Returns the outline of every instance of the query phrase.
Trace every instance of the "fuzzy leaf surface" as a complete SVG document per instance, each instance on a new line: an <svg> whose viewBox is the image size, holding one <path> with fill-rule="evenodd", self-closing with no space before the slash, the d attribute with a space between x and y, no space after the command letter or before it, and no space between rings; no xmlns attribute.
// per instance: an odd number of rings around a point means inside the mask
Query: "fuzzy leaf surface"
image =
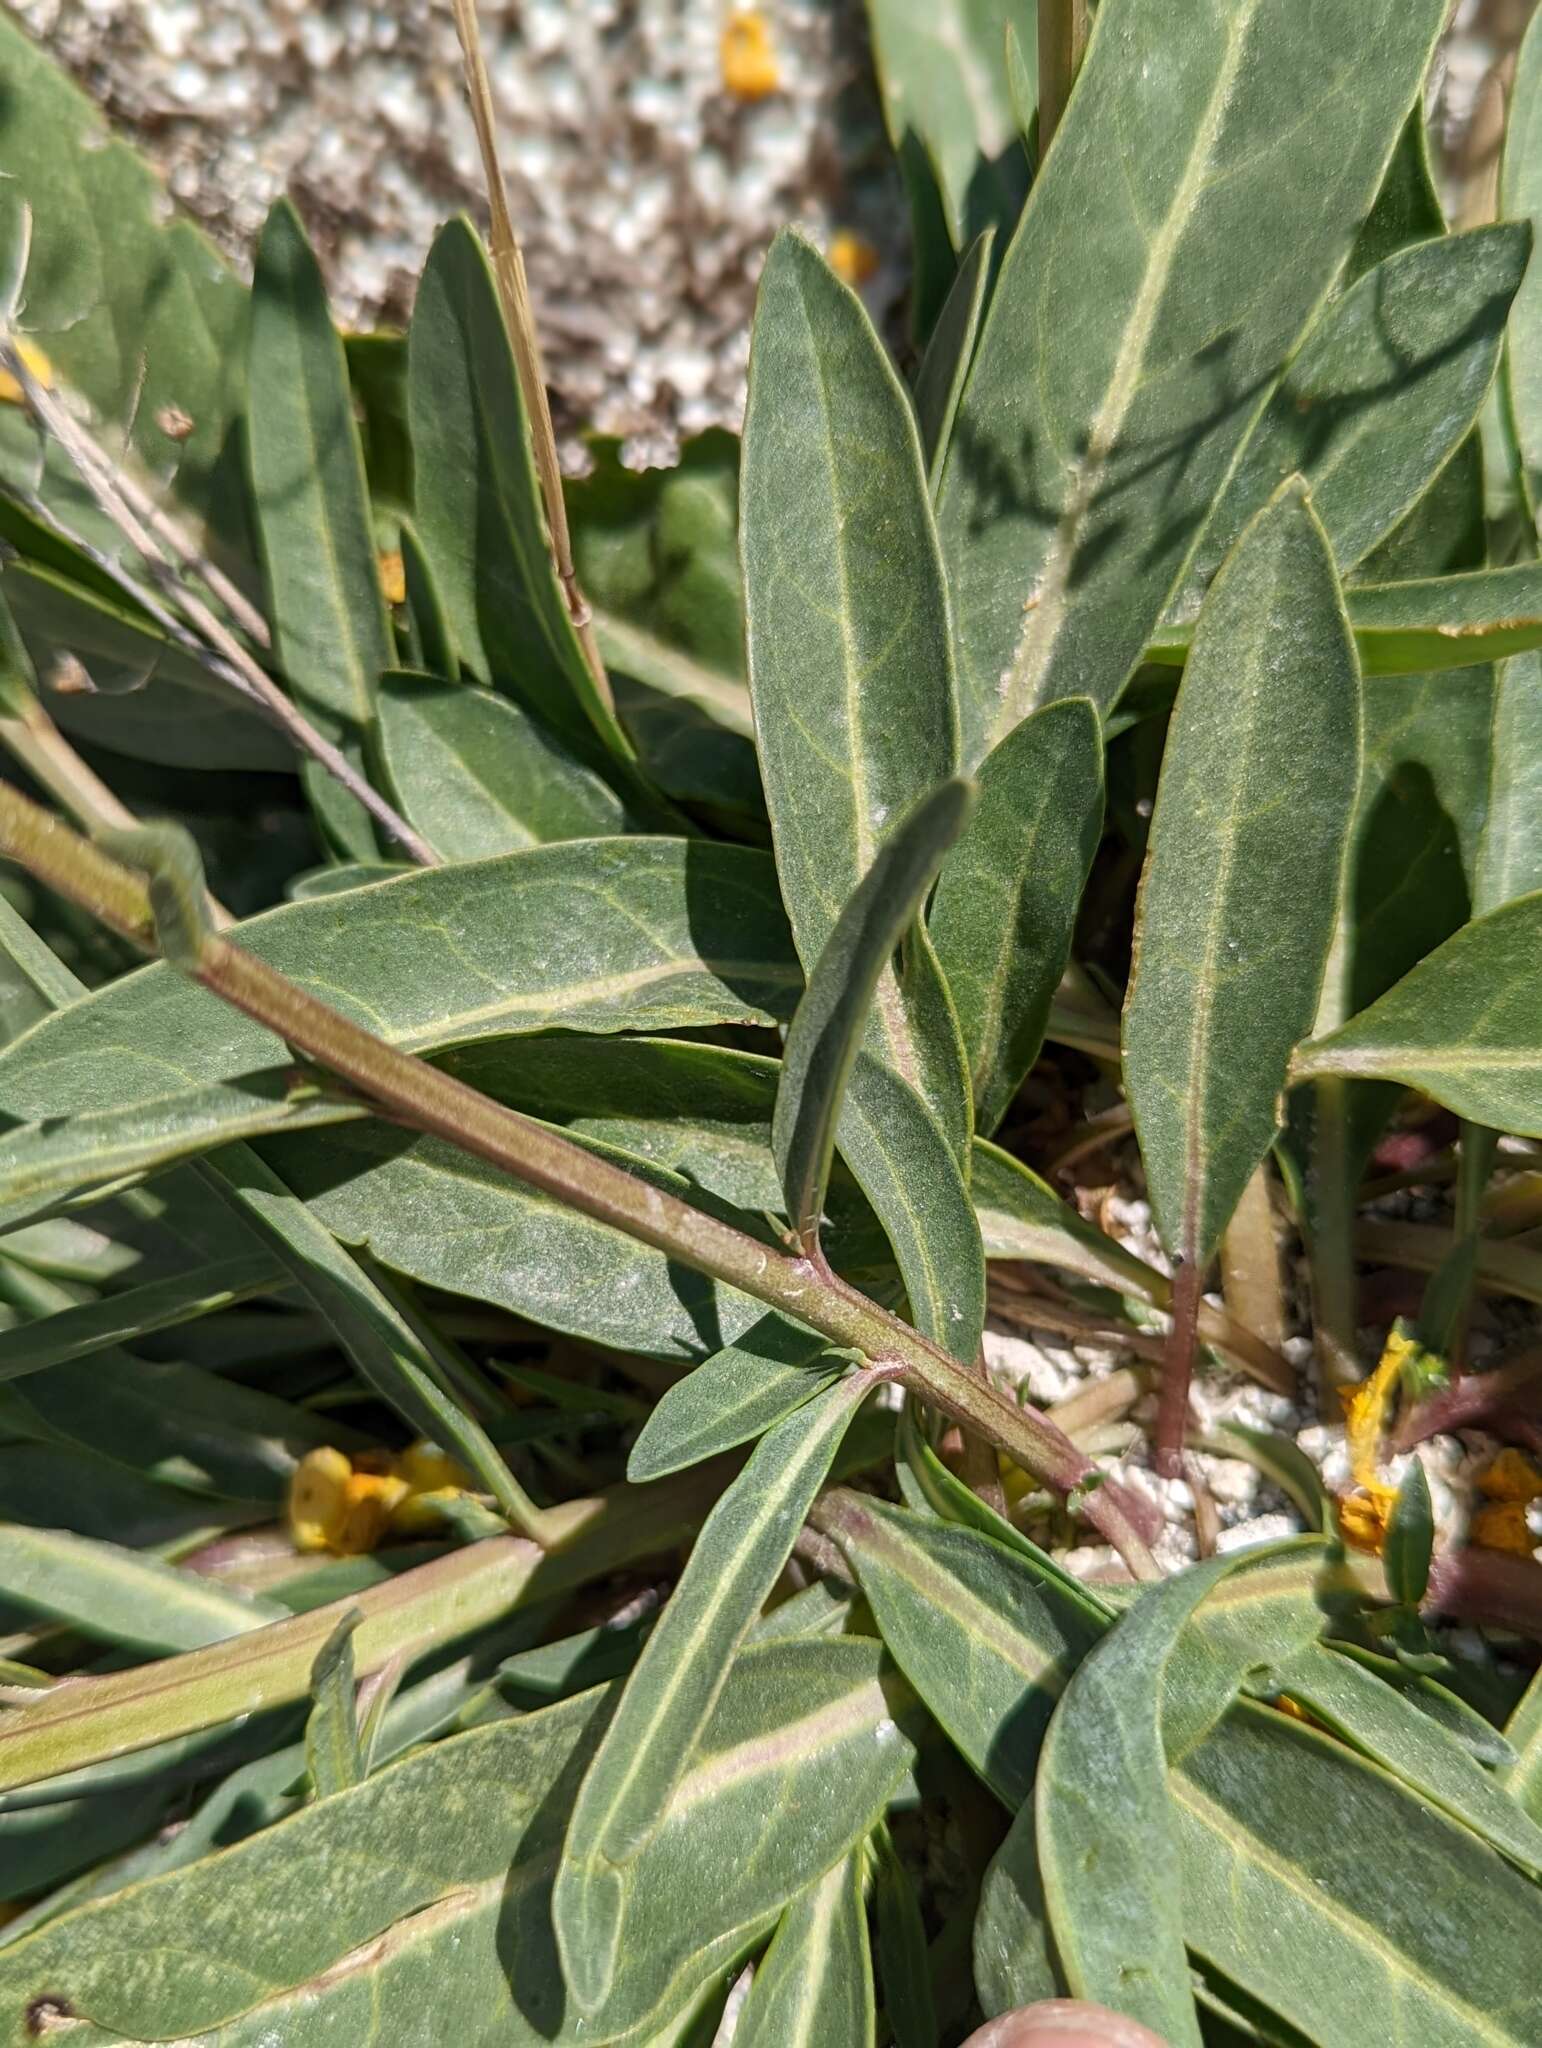
<svg viewBox="0 0 1542 2048"><path fill-rule="evenodd" d="M1523 37L1506 102L1507 120L1499 194L1500 209L1506 218L1536 225L1542 221L1542 30L1533 16ZM1522 489L1534 516L1542 496L1542 275L1534 269L1520 288L1506 345L1504 397L1520 462Z"/></svg>
<svg viewBox="0 0 1542 2048"><path fill-rule="evenodd" d="M836 2042L851 2048L872 2048L875 2026L875 1999L864 1896L862 1855L854 1851L798 1896L784 1911L769 1950L758 1966L734 2036L746 2048L824 2048Z"/></svg>
<svg viewBox="0 0 1542 2048"><path fill-rule="evenodd" d="M1138 910L1136 952L1124 1018L1125 1077L1156 1218L1169 1247L1204 1264L1213 1252L1249 1177L1274 1138L1289 1055L1313 1022L1324 972L1360 768L1361 720L1357 671L1327 541L1298 482L1286 488L1244 533L1206 600L1165 750Z"/></svg>
<svg viewBox="0 0 1542 2048"><path fill-rule="evenodd" d="M653 1408L628 1458L628 1478L635 1482L656 1478L757 1438L835 1383L850 1362L830 1354L822 1341L776 1315L763 1317L734 1344L723 1348L665 1391Z"/></svg>
<svg viewBox="0 0 1542 2048"><path fill-rule="evenodd" d="M1513 657L1501 665L1495 682L1489 803L1478 852L1473 897L1474 909L1481 913L1542 888L1542 655L1535 652Z"/></svg>
<svg viewBox="0 0 1542 2048"><path fill-rule="evenodd" d="M1353 15L1271 0L1102 0L1077 86L1000 272L944 467L938 517L957 607L964 766L973 766L1036 704L1087 693L1106 713L1139 659L1238 449L1367 215L1445 16L1439 0L1372 0ZM1108 175L1111 146L1122 174Z"/></svg>

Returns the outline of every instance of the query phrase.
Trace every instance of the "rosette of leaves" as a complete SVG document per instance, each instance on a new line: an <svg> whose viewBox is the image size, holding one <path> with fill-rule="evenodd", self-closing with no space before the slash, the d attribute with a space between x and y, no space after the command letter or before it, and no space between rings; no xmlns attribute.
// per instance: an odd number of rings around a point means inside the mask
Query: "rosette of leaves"
<svg viewBox="0 0 1542 2048"><path fill-rule="evenodd" d="M1040 1998L1089 1999L1177 2043L1532 2043L1542 2036L1542 1730L1536 1565L1434 1531L1428 1495L1404 1485L1384 1566L1337 1542L1315 1476L1287 1438L1229 1438L1299 1501L1303 1534L1159 1575L1149 1493L983 1368L988 1264L1033 1268L1056 1328L1094 1328L1146 1367L1165 1317L1159 1454L1183 1459L1195 1354L1292 1392L1277 1333L1231 1276L1283 1201L1309 1255L1324 1379L1353 1363L1357 1257L1435 1268L1422 1341L1449 1344L1476 1286L1537 1301L1536 1252L1496 1220L1542 1124L1542 737L1532 463L1542 339L1526 265L1542 177L1519 93L1497 224L1445 231L1417 117L1444 0L1100 0L1083 57L1075 10L874 4L875 50L912 188L938 216L916 287L927 351L901 364L808 240L780 238L760 284L746 427L635 477L606 450L567 498L574 578L559 573L534 408L498 277L468 223L441 231L405 337L338 337L298 216L280 206L242 288L15 28L0 27L8 400L0 405L6 893L0 908L0 1601L0 2042L710 2043L736 1980L737 2040L927 2048ZM1050 1042L1129 1116L1171 1275L1088 1222L1028 1164L1021 1086ZM1451 1228L1365 1218L1365 1173L1381 1129L1414 1098L1462 1118ZM374 1501L421 1437L454 1461L386 1542L297 1551L285 1510L302 1467ZM1524 1365L1471 1375L1435 1400L1523 1443L1535 1423ZM1480 433L1514 466L1514 504L1485 506ZM1035 25L1057 103L1035 119ZM1080 1540L1106 1546L1095 1583L1066 1562Z"/></svg>

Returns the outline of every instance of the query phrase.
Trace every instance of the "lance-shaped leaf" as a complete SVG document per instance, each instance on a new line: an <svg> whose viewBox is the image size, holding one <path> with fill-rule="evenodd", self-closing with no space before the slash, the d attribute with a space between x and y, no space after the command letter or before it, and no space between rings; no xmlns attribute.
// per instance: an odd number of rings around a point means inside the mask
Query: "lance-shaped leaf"
<svg viewBox="0 0 1542 2048"><path fill-rule="evenodd" d="M908 136L920 147L937 181L953 246L960 253L985 226L997 225L1004 240L1014 224L1029 186L1029 168L1005 65L1005 37L1012 30L1021 52L1036 53L1036 9L1032 0L886 0L869 0L868 10L887 127L897 150Z"/></svg>
<svg viewBox="0 0 1542 2048"><path fill-rule="evenodd" d="M834 1383L847 1370L850 1360L830 1353L823 1342L777 1315L764 1316L735 1344L725 1347L667 1390L653 1408L629 1456L626 1472L633 1483L657 1478L757 1438Z"/></svg>
<svg viewBox="0 0 1542 2048"><path fill-rule="evenodd" d="M658 1830L699 1736L721 1692L731 1660L781 1570L854 1412L874 1382L860 1373L770 1431L704 1523L688 1564L630 1679L575 1802L552 1903L567 1980L581 2009L592 2012L602 2005L616 1976L623 1923L641 1894L636 1885L639 1859Z"/></svg>
<svg viewBox="0 0 1542 2048"><path fill-rule="evenodd" d="M414 457L417 532L443 602L461 659L480 679L517 697L587 758L610 759L624 780L632 752L586 665L553 561L514 356L487 257L471 223L457 218L439 230L420 280L409 337L409 406Z"/></svg>
<svg viewBox="0 0 1542 2048"><path fill-rule="evenodd" d="M1185 1911L1181 1854L1167 1784L1163 1694L1184 1626L1216 1581L1239 1566L1234 1555L1200 1564L1150 1590L1083 1661L1072 1677L1045 1739L1035 1795L1038 1852L1056 1950L1072 1995L1101 2002L1146 2023L1174 2048L1201 2042L1184 1951ZM1268 1654L1268 1640L1246 1629L1229 1657L1212 1655L1210 1671L1184 1675L1199 1678L1198 1700L1182 1692L1177 1703L1186 1713L1218 1718L1249 1667ZM1310 1598L1304 1604L1307 1629L1321 1624Z"/></svg>
<svg viewBox="0 0 1542 2048"><path fill-rule="evenodd" d="M995 229L987 229L976 238L963 257L926 346L915 384L914 399L930 487L935 495L957 411L978 338L992 270Z"/></svg>
<svg viewBox="0 0 1542 2048"><path fill-rule="evenodd" d="M1542 495L1542 276L1534 269L1520 289L1506 346L1504 392L1510 428L1520 460L1522 487L1534 518ZM1533 15L1520 48L1506 102L1507 120L1499 198L1504 217L1536 226L1542 221L1542 31Z"/></svg>
<svg viewBox="0 0 1542 2048"><path fill-rule="evenodd" d="M358 1728L352 1639L362 1617L357 1607L343 1615L317 1655L312 1672L312 1707L305 1723L304 1752L314 1797L325 1799L361 1783L367 1774Z"/></svg>
<svg viewBox="0 0 1542 2048"><path fill-rule="evenodd" d="M275 1260L262 1255L219 1263L61 1310L39 1321L23 1323L0 1333L0 1379L14 1378L62 1362L75 1360L107 1347L133 1341L273 1290L283 1284Z"/></svg>
<svg viewBox="0 0 1542 2048"><path fill-rule="evenodd" d="M1415 674L1468 667L1542 647L1542 564L1523 562L1505 568L1474 570L1466 573L1351 585L1344 594L1363 673L1367 676ZM1164 628L1146 651L1153 662L1181 665L1186 658L1191 636L1188 628Z"/></svg>
<svg viewBox="0 0 1542 2048"><path fill-rule="evenodd" d="M230 937L395 1044L412 1051L552 1028L609 1031L777 1021L789 1016L802 984L766 855L752 849L666 839L630 838L535 848L499 859L406 875L349 896L289 905L237 926ZM164 1098L171 1086L221 1080L286 1063L282 1042L161 963L125 977L35 1028L0 1058L0 1093L12 1117L43 1117Z"/></svg>
<svg viewBox="0 0 1542 2048"><path fill-rule="evenodd" d="M611 2003L591 2022L576 2013L562 1983L551 1932L551 1877L572 1792L604 1725L609 1697L600 1691L425 1748L326 1802L312 1803L221 1853L68 1912L0 1952L0 2041L31 2048L29 2008L50 1997L108 2034L137 2040L206 2035L234 2048L280 2039L290 2048L367 2039L380 2011L430 2015L433 2035L543 2048L597 2039L649 2041L773 1926L788 1902L858 1845L913 1755L881 1687L878 1646L853 1640L765 1644L741 1658L643 1870L644 1925L624 1957Z"/></svg>
<svg viewBox="0 0 1542 2048"><path fill-rule="evenodd" d="M954 773L958 754L949 605L911 405L859 301L800 236L784 232L773 246L759 285L744 443L740 541L744 566L748 663L762 771L781 885L800 958L810 972L882 846L915 804ZM962 1152L970 1129L966 1080L941 977L913 973L906 987L884 975L868 1042L879 1058L913 1082Z"/></svg>
<svg viewBox="0 0 1542 2048"><path fill-rule="evenodd" d="M385 771L405 814L447 860L475 860L546 842L604 836L625 830L625 809L610 787L574 757L510 698L428 675L392 672L383 677L379 702L380 744Z"/></svg>
<svg viewBox="0 0 1542 2048"><path fill-rule="evenodd" d="M1542 658L1535 652L1511 658L1500 667L1495 683L1489 804L1478 853L1473 902L1479 914L1542 888Z"/></svg>
<svg viewBox="0 0 1542 2048"><path fill-rule="evenodd" d="M1156 1216L1168 1245L1188 1260L1208 1261L1250 1175L1274 1138L1289 1056L1317 1011L1359 773L1361 721L1357 670L1329 549L1299 481L1291 483L1240 539L1205 603L1167 742L1141 890L1135 961L1124 1015L1125 1076Z"/></svg>
<svg viewBox="0 0 1542 2048"><path fill-rule="evenodd" d="M756 1969L753 1983L738 2020L734 2038L746 2048L824 2048L839 2041L843 2048L871 2048L875 2031L875 2000L864 1893L862 1854L854 1851L793 1900L784 1912L769 1950Z"/></svg>
<svg viewBox="0 0 1542 2048"><path fill-rule="evenodd" d="M1067 1996L1064 1977L1055 1955L1038 1854L1035 1814L1031 1803L1019 1808L1005 1839L986 1869L973 1931L972 1956L976 1992L986 2017L995 2017L1016 2007Z"/></svg>
<svg viewBox="0 0 1542 2048"><path fill-rule="evenodd" d="M878 1962L885 2014L898 2048L936 2048L938 2028L925 1929L914 1883L895 1846L887 1823L881 1821L868 1841Z"/></svg>
<svg viewBox="0 0 1542 2048"><path fill-rule="evenodd" d="M1305 325L1331 284L1372 201L1445 15L1440 0L1373 0L1354 14L1302 9L1291 0L1103 0L1074 94L998 279L945 463L938 514L957 610L965 766L973 766L1038 702L1086 693L1106 712L1140 657L1236 453ZM1064 317L1070 303L1094 309L1085 320ZM1108 175L1115 146L1122 174Z"/></svg>
<svg viewBox="0 0 1542 2048"><path fill-rule="evenodd" d="M380 580L361 449L343 347L328 311L320 269L291 203L285 198L273 206L259 244L253 282L248 371L250 401L246 446L276 649L285 678L303 710L362 768L373 730L377 679L393 659L391 631ZM313 767L306 780L330 835L353 857L368 859L377 850L367 814Z"/></svg>
<svg viewBox="0 0 1542 2048"><path fill-rule="evenodd" d="M1514 1802L1461 1742L1397 1689L1357 1662L1314 1643L1274 1675L1274 1683L1324 1725L1453 1818L1464 1824L1535 1877L1542 1872L1542 1827Z"/></svg>
<svg viewBox="0 0 1542 2048"><path fill-rule="evenodd" d="M915 804L883 842L824 941L787 1036L773 1122L773 1140L784 1189L786 1213L800 1241L809 1249L817 1244L842 1103L879 983L900 941L915 920L940 863L962 828L974 797L969 784L952 779Z"/></svg>
<svg viewBox="0 0 1542 2048"><path fill-rule="evenodd" d="M1046 706L1012 731L986 758L979 773L980 798L962 838L946 861L928 926L958 1011L971 1071L977 1126L987 1134L996 1127L1040 1051L1053 997L1067 965L1075 917L1103 825L1103 747L1096 711L1085 698Z"/></svg>
<svg viewBox="0 0 1542 2048"><path fill-rule="evenodd" d="M1514 1752L1514 1758L1499 1774L1507 1792L1532 1819L1542 1822L1542 1670L1534 1677L1506 1726L1505 1735Z"/></svg>
<svg viewBox="0 0 1542 2048"><path fill-rule="evenodd" d="M1392 1079L1420 1090L1478 1124L1521 1135L1542 1136L1542 1024L1539 1020L1539 989L1542 985L1542 891L1533 891L1468 924L1426 958L1385 995L1338 1030L1301 1048L1293 1069L1296 1079L1326 1074Z"/></svg>
<svg viewBox="0 0 1542 2048"><path fill-rule="evenodd" d="M0 1526L0 1578L7 1602L69 1624L96 1640L126 1645L153 1655L197 1649L285 1617L288 1610L275 1602L243 1596L203 1577L110 1543L73 1535L64 1530Z"/></svg>
<svg viewBox="0 0 1542 2048"><path fill-rule="evenodd" d="M1247 522L1291 472L1304 474L1340 571L1347 574L1412 508L1471 429L1491 383L1512 301L1528 264L1530 230L1513 223L1425 241L1386 257L1322 314L1295 357L1253 433L1203 535L1178 608L1191 617L1211 579Z"/></svg>

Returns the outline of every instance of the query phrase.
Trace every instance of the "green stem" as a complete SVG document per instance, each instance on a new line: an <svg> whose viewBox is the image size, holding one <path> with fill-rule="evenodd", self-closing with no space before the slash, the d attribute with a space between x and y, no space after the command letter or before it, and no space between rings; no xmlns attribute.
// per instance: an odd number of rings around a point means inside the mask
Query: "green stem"
<svg viewBox="0 0 1542 2048"><path fill-rule="evenodd" d="M838 1347L857 1351L968 1428L976 1429L1043 1484L1070 1494L1097 1470L1044 1416L1011 1400L893 1315L806 1257L790 1257L590 1153L555 1131L486 1097L438 1069L388 1045L214 932L196 929L201 901L188 876L160 867L151 882L169 953L183 972L312 1058L407 1126L446 1139L546 1194L795 1319ZM140 879L13 791L0 789L0 850L139 943L146 943L156 921ZM1139 1577L1157 1571L1116 1487L1102 1484L1086 1494L1086 1516Z"/></svg>

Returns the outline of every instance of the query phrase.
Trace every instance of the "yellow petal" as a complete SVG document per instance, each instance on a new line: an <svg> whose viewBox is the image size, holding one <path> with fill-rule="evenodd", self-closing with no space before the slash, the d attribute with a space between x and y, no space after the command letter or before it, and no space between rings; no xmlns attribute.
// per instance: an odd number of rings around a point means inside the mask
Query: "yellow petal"
<svg viewBox="0 0 1542 2048"><path fill-rule="evenodd" d="M867 282L878 270L880 260L878 250L869 240L851 230L841 229L831 239L828 254L831 266L846 283L855 286Z"/></svg>
<svg viewBox="0 0 1542 2048"><path fill-rule="evenodd" d="M319 1447L302 1456L291 1479L287 1515L291 1539L300 1552L313 1552L331 1548L333 1531L339 1526L344 1510L348 1485L354 1474L348 1456L333 1447Z"/></svg>
<svg viewBox="0 0 1542 2048"><path fill-rule="evenodd" d="M1524 1504L1542 1497L1542 1468L1515 1448L1505 1448L1477 1478L1478 1489L1492 1501Z"/></svg>
<svg viewBox="0 0 1542 2048"><path fill-rule="evenodd" d="M45 389L51 389L54 381L53 366L44 352L33 343L18 339L15 344L16 350L31 373ZM21 403L24 395L19 381L7 371L0 370L0 403Z"/></svg>
<svg viewBox="0 0 1542 2048"><path fill-rule="evenodd" d="M735 98L745 102L757 101L776 92L780 83L779 68L769 24L759 11L745 9L730 15L721 33L719 51L721 76L724 87Z"/></svg>
<svg viewBox="0 0 1542 2048"><path fill-rule="evenodd" d="M401 605L406 599L405 569L402 553L398 550L380 551L378 558L378 570L382 591L389 606Z"/></svg>
<svg viewBox="0 0 1542 2048"><path fill-rule="evenodd" d="M1529 1526L1525 1502L1511 1499L1493 1502L1478 1509L1473 1515L1469 1530L1469 1540L1472 1544L1529 1558L1538 1543Z"/></svg>
<svg viewBox="0 0 1542 2048"><path fill-rule="evenodd" d="M355 1472L348 1483L341 1514L330 1534L329 1547L343 1555L358 1555L374 1550L386 1534L394 1511L406 1496L406 1483L394 1476Z"/></svg>
<svg viewBox="0 0 1542 2048"><path fill-rule="evenodd" d="M453 1485L410 1492L395 1507L389 1520L392 1533L400 1535L419 1535L442 1531L444 1524L443 1508L467 1496L467 1490Z"/></svg>
<svg viewBox="0 0 1542 2048"><path fill-rule="evenodd" d="M395 1474L406 1483L410 1495L442 1490L471 1490L474 1486L473 1477L457 1460L426 1439L419 1439L400 1453L394 1463Z"/></svg>
<svg viewBox="0 0 1542 2048"><path fill-rule="evenodd" d="M1372 1375L1355 1386L1340 1390L1346 1417L1346 1443L1355 1480L1361 1487L1375 1486L1382 1439L1390 1413L1394 1406L1405 1367L1421 1348L1399 1323L1393 1325L1381 1359Z"/></svg>
<svg viewBox="0 0 1542 2048"><path fill-rule="evenodd" d="M1340 1533L1345 1543L1354 1548L1376 1554L1382 1551L1392 1510L1397 1498L1397 1490L1373 1481L1362 1489L1337 1501L1337 1518Z"/></svg>

